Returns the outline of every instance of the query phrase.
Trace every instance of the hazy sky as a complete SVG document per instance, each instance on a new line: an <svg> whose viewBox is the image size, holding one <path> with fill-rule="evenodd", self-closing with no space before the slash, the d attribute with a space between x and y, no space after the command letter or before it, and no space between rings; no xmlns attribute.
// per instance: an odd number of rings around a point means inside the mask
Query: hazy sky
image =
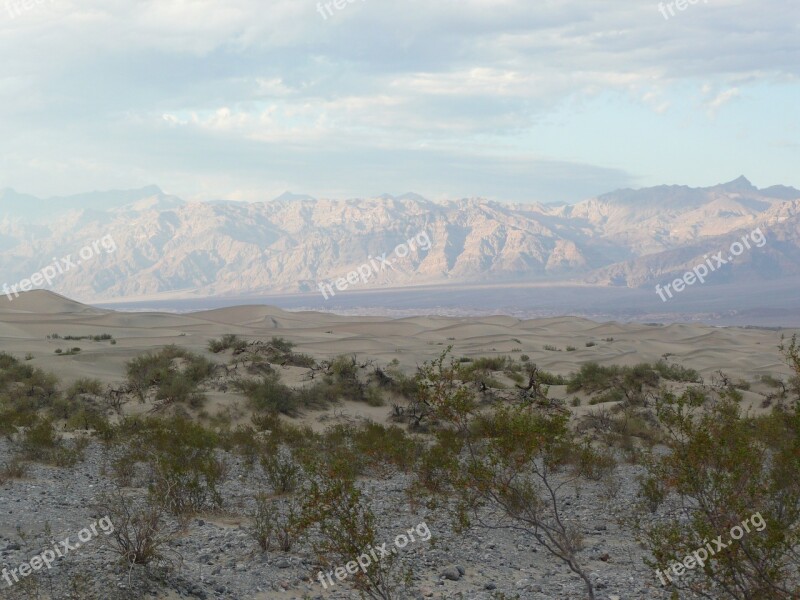
<svg viewBox="0 0 800 600"><path fill-rule="evenodd" d="M431 198L477 196L508 200L573 201L620 187L675 183L711 185L745 174L759 187L779 183L800 186L800 3L796 0L700 0L664 18L657 2L634 0L340 0L327 11L314 0L15 0L0 0L0 186L38 195L60 195L100 189L138 187L152 183L185 198L269 199L286 190L326 197L354 197L414 191Z"/></svg>

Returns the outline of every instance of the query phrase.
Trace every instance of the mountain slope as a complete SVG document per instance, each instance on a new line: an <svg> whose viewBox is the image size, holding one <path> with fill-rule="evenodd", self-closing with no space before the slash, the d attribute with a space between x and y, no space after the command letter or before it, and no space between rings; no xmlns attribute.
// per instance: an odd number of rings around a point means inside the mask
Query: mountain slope
<svg viewBox="0 0 800 600"><path fill-rule="evenodd" d="M268 292L307 292L385 254L394 263L362 286L406 286L452 282L512 282L582 280L599 285L645 286L665 280L694 266L705 253L722 248L729 238L761 226L769 243L740 257L725 276L730 280L757 276L776 278L798 273L800 191L782 185L759 190L743 177L729 183L703 189L673 186L617 191L573 205L513 205L479 199L435 203L415 194L364 199L329 200L288 193L268 203L213 202L189 204L154 187L42 200L7 190L0 193L0 283L14 284L70 253L75 257L96 239L108 241L79 265L53 279L52 289L72 297L92 300L159 295L239 295ZM416 246L403 257L394 256L395 247L417 236Z"/></svg>

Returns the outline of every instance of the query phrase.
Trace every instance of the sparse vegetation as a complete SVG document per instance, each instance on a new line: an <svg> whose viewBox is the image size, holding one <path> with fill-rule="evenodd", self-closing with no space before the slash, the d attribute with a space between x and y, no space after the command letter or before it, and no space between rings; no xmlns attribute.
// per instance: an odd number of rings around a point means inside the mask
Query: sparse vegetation
<svg viewBox="0 0 800 600"><path fill-rule="evenodd" d="M209 341L208 346L209 351L216 354L227 350L232 349L235 354L243 352L247 347L247 342L240 339L236 334L225 334L221 339Z"/></svg>
<svg viewBox="0 0 800 600"><path fill-rule="evenodd" d="M101 496L101 506L116 524L111 546L127 565L168 565L176 559L176 533L191 526L190 516L217 511L250 517L245 529L262 552L313 548L321 565L338 566L384 535L370 505L372 482L404 474L410 506L452 515L454 532L484 528L528 533L531 542L557 558L582 581L589 599L595 596L594 581L588 577L582 535L586 527L568 506L589 484L610 495L620 491L618 460L640 466L647 474L641 485L640 534L656 565L675 560L749 515L746 505L761 509L767 528L740 541L730 558L723 556L675 584L675 591L722 598L795 600L800 507L799 454L800 359L796 339L783 341L783 353L797 374L786 382L770 374L753 379L763 407L755 417L739 406L746 381L718 372L706 386L697 371L679 364L668 354L656 363L625 366L589 362L567 377L539 369L527 354L450 358L451 348L413 372L397 360L385 365L350 354L319 361L293 353L294 345L283 338L245 343L233 334L209 342L210 352L232 351L235 357L226 365L213 363L185 349L170 345L128 361L125 383L109 384L83 377L62 388L56 378L8 354L0 353L0 429L16 452L0 469L0 485L27 475L29 460L65 467L80 461L89 441L88 431L103 443L102 475L113 481L116 489ZM413 578L396 560L355 577L348 583L366 598L405 598ZM291 421L304 412L348 400L382 406L394 425L366 422L341 407L319 418L328 427L316 431ZM252 494L228 502L222 493L231 463L238 477L257 483ZM229 388L246 396L245 403L234 396L223 408L199 410L205 390ZM148 414L134 417L119 409L131 397L147 403ZM287 367L306 364L306 372ZM550 397L551 385L563 387Z"/></svg>
<svg viewBox="0 0 800 600"><path fill-rule="evenodd" d="M151 352L137 357L127 363L126 368L128 384L133 392L143 402L150 398L157 402L159 408L180 403L186 403L195 408L200 406L204 400L204 396L197 387L212 375L214 365L206 359L177 346L170 345L155 353Z"/></svg>
<svg viewBox="0 0 800 600"><path fill-rule="evenodd" d="M76 336L68 335L62 336L58 334L52 334L47 336L48 340L81 341L86 340L97 342L106 341L116 342L115 341L112 335L105 333L106 334Z"/></svg>

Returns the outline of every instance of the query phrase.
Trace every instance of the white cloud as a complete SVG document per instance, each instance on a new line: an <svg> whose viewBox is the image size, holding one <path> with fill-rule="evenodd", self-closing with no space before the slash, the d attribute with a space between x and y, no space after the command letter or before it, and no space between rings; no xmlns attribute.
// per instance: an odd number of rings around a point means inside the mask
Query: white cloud
<svg viewBox="0 0 800 600"><path fill-rule="evenodd" d="M666 119L703 84L701 118L709 120L760 84L798 84L800 53L796 28L800 8L794 0L741 0L698 4L666 22L653 3L622 3L612 0L568 0L534 3L529 0L371 0L353 3L326 21L316 11L316 0L55 0L14 19L0 19L0 128L7 147L0 166L16 164L17 156L53 160L74 155L90 163L107 162L106 173L123 173L127 163L131 180L151 172L150 183L167 173L206 174L209 162L226 171L213 181L248 180L230 189L256 190L258 178L300 183L312 160L331 160L330 186L350 190L359 167L354 158L361 151L390 159L391 150L436 149L442 187L453 181L459 150L479 159L483 152L508 149L511 163L532 153L548 159L546 151L523 139L547 115L612 95ZM25 171L0 173L0 177L35 192L44 183L64 186L64 178L49 180L28 161ZM608 171L627 176L603 151L590 160L574 159L576 172L588 167L605 186ZM371 167L388 181L409 176L402 166L392 162ZM291 177L273 165L288 154L287 146L296 149ZM117 187L136 184L119 178ZM248 157L228 164L228 156ZM358 149L348 156L337 148ZM548 157L563 164L564 155ZM435 181L433 172L420 179Z"/></svg>

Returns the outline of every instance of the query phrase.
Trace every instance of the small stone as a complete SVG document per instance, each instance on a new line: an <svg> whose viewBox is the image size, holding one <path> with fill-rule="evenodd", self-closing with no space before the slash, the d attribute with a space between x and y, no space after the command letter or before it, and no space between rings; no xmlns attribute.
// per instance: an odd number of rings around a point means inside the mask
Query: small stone
<svg viewBox="0 0 800 600"><path fill-rule="evenodd" d="M461 577L461 571L457 567L453 566L444 570L441 574L441 576L448 580L453 581L459 581Z"/></svg>

